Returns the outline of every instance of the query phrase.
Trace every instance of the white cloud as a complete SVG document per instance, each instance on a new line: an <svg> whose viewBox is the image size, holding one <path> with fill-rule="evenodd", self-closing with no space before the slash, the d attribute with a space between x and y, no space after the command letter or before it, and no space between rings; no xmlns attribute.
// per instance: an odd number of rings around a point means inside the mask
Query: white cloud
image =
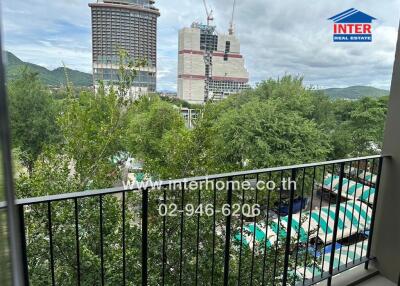
<svg viewBox="0 0 400 286"><path fill-rule="evenodd" d="M359 85L370 85L389 89L398 27L400 0L385 0L385 5L380 1L367 0L363 1L349 0L330 1L326 0L245 0L237 2L235 26L242 45L242 51L253 83L272 77L278 77L286 73L304 75L306 83L321 87ZM36 63L42 63L47 67L55 69L63 60L69 67L85 71L91 71L90 11L87 0L61 0L57 1L39 0L27 0L23 1L3 0L5 47L24 60ZM179 29L190 24L195 20L206 20L202 1L198 0L159 0L155 3L161 13L158 24L158 89L176 89L177 47ZM326 19L352 6L379 19L374 24L373 43L332 43L332 24ZM215 21L218 31L226 31L230 20L232 0L208 0L210 6L214 9Z"/></svg>

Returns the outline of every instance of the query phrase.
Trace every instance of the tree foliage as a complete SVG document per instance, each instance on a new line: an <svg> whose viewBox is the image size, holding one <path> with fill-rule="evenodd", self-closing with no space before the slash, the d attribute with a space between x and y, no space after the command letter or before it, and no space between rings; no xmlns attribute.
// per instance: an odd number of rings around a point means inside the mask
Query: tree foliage
<svg viewBox="0 0 400 286"><path fill-rule="evenodd" d="M331 102L331 109L333 110L335 118L335 125L327 132L329 132L333 148L330 158L335 158L352 157L366 155L377 154L382 147L383 139L384 126L387 114L388 97L384 97L376 99L366 97L356 101L340 100Z"/></svg>
<svg viewBox="0 0 400 286"><path fill-rule="evenodd" d="M148 96L144 96L135 103L129 118L126 131L126 143L127 149L145 162L145 170L150 172L154 176L164 178L168 173L168 157L170 152L165 150L164 145L167 137L181 132L185 132L185 124L183 118L181 117L179 109L161 99L153 94Z"/></svg>
<svg viewBox="0 0 400 286"><path fill-rule="evenodd" d="M14 147L20 148L20 159L31 174L34 166L34 163L43 150L45 146L59 142L59 129L56 123L57 111L57 106L50 93L39 81L37 73L32 72L28 69L24 69L18 78L14 80L9 84L8 89L10 105L11 128Z"/></svg>
<svg viewBox="0 0 400 286"><path fill-rule="evenodd" d="M111 163L110 158L121 150L121 141L124 135L124 129L123 122L127 113L123 108L123 101L112 88L107 94L102 86L95 95L91 92L84 91L80 93L79 97L70 97L63 102L63 114L58 118L58 122L63 135L64 140L61 152L73 160L76 173L78 174L82 185L81 189L107 187L113 184L117 178L115 166Z"/></svg>
<svg viewBox="0 0 400 286"><path fill-rule="evenodd" d="M293 83L294 88L285 88L286 93L280 90L275 91L276 82L269 81L261 84L255 91L232 97L216 105L207 106L203 118L199 123L200 134L209 132L208 153L206 157L212 170L229 171L244 169L253 169L271 166L285 165L325 159L330 147L326 136L318 127L316 122L308 118L312 111L312 106L308 106L312 95L303 88L298 89L298 83L296 79ZM285 77L283 85L287 85ZM301 106L307 106L302 111Z"/></svg>
<svg viewBox="0 0 400 286"><path fill-rule="evenodd" d="M142 96L135 101L125 98L126 90L135 74L133 62L121 59L120 78L122 82L114 87L101 86L97 91L83 90L77 95L69 89L58 103L59 113L52 113L53 105L33 75L10 86L15 108L13 120L17 137L29 128L33 130L31 141L16 141L23 152L31 152L31 174L19 177L17 181L18 197L41 196L109 187L120 182L119 168L110 159L120 151L126 151L144 162L144 171L157 179L165 179L310 162L368 152L371 141L380 145L386 109L386 99L363 99L359 101L333 101L316 91L305 87L301 78L286 76L277 80L266 80L253 89L219 102L208 103L202 109L193 129L187 129L178 108L155 95ZM30 206L25 209L29 272L32 285L49 285L51 280L49 244L50 240L48 213L52 213L52 226L56 285L75 285L77 280L77 236L79 243L81 285L102 285L102 275L107 285L122 285L122 270L125 263L127 285L141 285L141 246L142 192L131 191L124 194L103 195ZM149 285L161 285L163 272L166 285L174 285L182 277L183 285L192 285L196 278L199 285L222 285L226 219L221 213L214 216L193 216L161 217L158 210L161 203L174 203L183 208L185 204L212 204L219 210L226 201L226 192L210 190L187 190L176 187L169 190L163 189L149 191L148 220L148 247ZM229 285L236 285L239 271L243 280L239 284L249 281L251 272L254 285L280 283L283 267L283 256L286 238L282 237L278 243L264 250L264 241L256 251L241 244L237 239L232 241ZM276 201L277 193L273 194L269 203L267 191L260 191L257 200L254 193L237 190L233 193L233 203L258 203L263 206ZM290 253L296 253L297 262L292 255L289 264L292 283L294 268L299 264L312 265L310 258L304 257L304 244L300 249L292 241ZM243 223L254 223L254 218L232 217L232 234L237 234ZM38 108L36 113L28 111L29 104L21 103L24 109L17 104L17 99L30 101L24 93L29 87L29 93L39 101L30 103ZM304 193L312 192L313 182L306 182ZM22 121L25 110L34 123ZM267 221L267 213L263 213L256 219L260 222ZM53 141L53 134L58 134L58 141ZM79 220L76 226L75 209ZM273 176L272 180L278 180L280 176ZM43 122L39 115L47 119Z"/></svg>

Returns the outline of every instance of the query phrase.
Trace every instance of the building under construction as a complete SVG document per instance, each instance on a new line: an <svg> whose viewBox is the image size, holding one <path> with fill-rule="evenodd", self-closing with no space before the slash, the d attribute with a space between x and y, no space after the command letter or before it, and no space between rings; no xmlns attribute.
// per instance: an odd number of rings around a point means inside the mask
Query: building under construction
<svg viewBox="0 0 400 286"><path fill-rule="evenodd" d="M224 98L231 94L235 94L249 88L248 82L249 76L244 64L244 59L240 52L240 43L234 32L233 25L233 18L235 6L235 1L229 31L227 34L221 34L216 32L216 28L213 24L212 10L210 13L204 0L207 16L207 25L194 23L189 27L181 29L179 33L178 79L178 97L191 103L203 103L209 100L219 100Z"/></svg>

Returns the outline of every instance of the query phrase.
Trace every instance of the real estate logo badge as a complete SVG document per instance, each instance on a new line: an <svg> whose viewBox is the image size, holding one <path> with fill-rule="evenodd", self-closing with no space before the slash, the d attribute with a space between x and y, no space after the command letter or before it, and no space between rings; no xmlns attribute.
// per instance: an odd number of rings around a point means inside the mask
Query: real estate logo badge
<svg viewBox="0 0 400 286"><path fill-rule="evenodd" d="M372 22L375 18L358 10L351 8L328 19L333 21L333 42L372 42Z"/></svg>

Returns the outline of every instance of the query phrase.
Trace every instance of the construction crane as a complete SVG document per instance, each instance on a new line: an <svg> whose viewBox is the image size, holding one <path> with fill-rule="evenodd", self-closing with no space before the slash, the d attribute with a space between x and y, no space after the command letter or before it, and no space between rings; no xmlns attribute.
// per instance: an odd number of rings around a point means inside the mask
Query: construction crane
<svg viewBox="0 0 400 286"><path fill-rule="evenodd" d="M212 8L209 12L207 5L206 0L203 0L203 2L207 16L207 25L211 25L210 24L214 19L213 15L213 11Z"/></svg>
<svg viewBox="0 0 400 286"><path fill-rule="evenodd" d="M233 6L231 19L230 23L229 34L232 35L234 34L234 16L236 4L236 0L233 0Z"/></svg>

